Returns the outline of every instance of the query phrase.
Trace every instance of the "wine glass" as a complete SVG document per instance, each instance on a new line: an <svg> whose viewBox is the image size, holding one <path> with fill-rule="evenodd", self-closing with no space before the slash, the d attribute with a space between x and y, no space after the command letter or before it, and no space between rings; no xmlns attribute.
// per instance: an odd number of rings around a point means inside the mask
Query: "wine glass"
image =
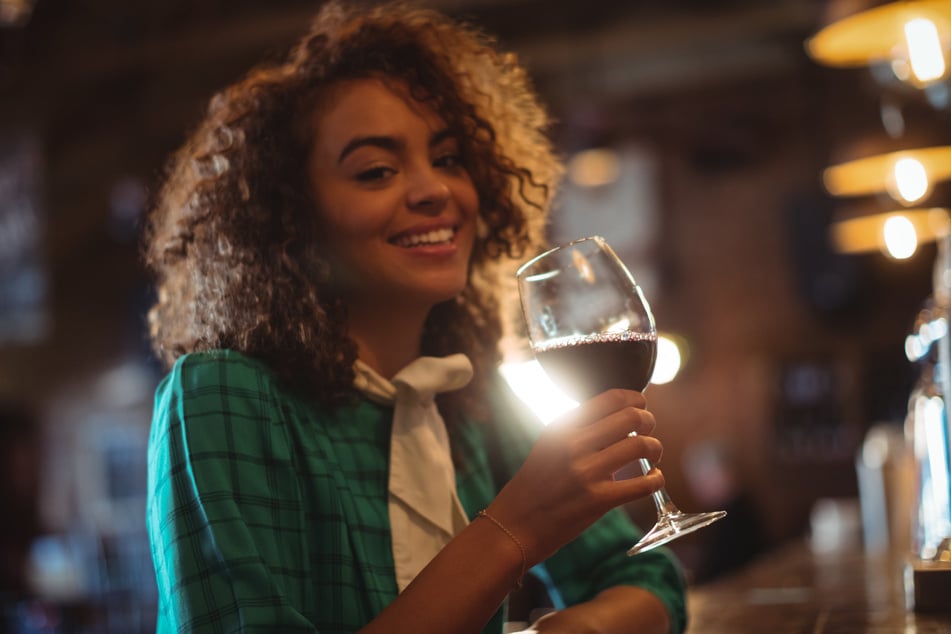
<svg viewBox="0 0 951 634"><path fill-rule="evenodd" d="M644 391L650 380L655 365L657 334L653 316L642 291L627 268L601 236L594 236L577 240L550 250L523 264L516 273L523 312L534 355L552 381L571 397L581 402L613 387ZM658 513L656 524L626 554L632 555L654 548L707 525L725 516L727 512L682 513L672 501L664 488L652 494ZM652 467L647 459L639 459L639 466L645 475Z"/></svg>

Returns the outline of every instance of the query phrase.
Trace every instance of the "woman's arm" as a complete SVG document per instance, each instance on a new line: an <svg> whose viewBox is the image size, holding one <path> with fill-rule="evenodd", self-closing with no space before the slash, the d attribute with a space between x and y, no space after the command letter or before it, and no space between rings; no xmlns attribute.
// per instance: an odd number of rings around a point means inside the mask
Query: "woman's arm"
<svg viewBox="0 0 951 634"><path fill-rule="evenodd" d="M361 634L387 633L392 634L416 634L420 632L471 633L480 632L514 586L522 571L522 555L515 543L504 533L488 521L478 518L456 536L420 573L399 597L369 624L360 630Z"/></svg>
<svg viewBox="0 0 951 634"><path fill-rule="evenodd" d="M158 390L149 446L147 522L159 594L158 632L316 632L313 623L301 612L307 585L298 581L304 577L307 558L300 537L304 511L296 474L288 460L282 458L289 450L279 434L269 435L264 395L250 387L259 384L257 370L240 360L209 354L182 359Z"/></svg>
<svg viewBox="0 0 951 634"><path fill-rule="evenodd" d="M615 586L604 591L591 600L545 616L532 625L539 633L554 634L619 634L626 633L649 634L667 634L670 630L670 616L666 607L656 595L642 588L627 586Z"/></svg>
<svg viewBox="0 0 951 634"><path fill-rule="evenodd" d="M653 430L653 417L643 409L644 401L639 393L618 390L606 393L587 402L544 431L521 468L487 509L513 534L514 538L487 519L477 519L454 538L395 601L361 632L479 632L516 583L523 570L547 558L616 505L649 495L663 485L663 475L656 469L645 477L615 481L613 475L620 467L641 456L657 462L661 452L659 441L646 435ZM622 603L619 597L633 589L611 591L580 610L580 616L605 615ZM652 597L642 597L633 610L649 609L640 616L651 621L660 611L666 619L666 610ZM628 437L630 431L638 431L639 437ZM635 596L641 597L641 592L633 588Z"/></svg>
<svg viewBox="0 0 951 634"><path fill-rule="evenodd" d="M686 629L685 582L681 568L667 549L659 548L631 557L626 556L626 549L640 537L640 533L621 509L615 509L602 518L575 540L563 548L544 564L546 571L568 605L580 604L595 597L600 597L608 590L638 588L663 605L664 618L654 622L667 624L664 632L679 633ZM633 628L627 631L640 632Z"/></svg>

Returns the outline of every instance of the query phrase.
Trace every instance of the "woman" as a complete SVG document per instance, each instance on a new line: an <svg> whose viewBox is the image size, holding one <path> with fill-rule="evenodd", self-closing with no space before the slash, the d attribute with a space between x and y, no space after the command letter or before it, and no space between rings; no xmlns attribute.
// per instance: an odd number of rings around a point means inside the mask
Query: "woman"
<svg viewBox="0 0 951 634"><path fill-rule="evenodd" d="M158 278L158 300L150 315L153 346L171 369L157 391L149 455L149 529L160 594L159 631L500 632L506 595L540 562L569 606L538 621L543 632L668 632L685 628L683 584L679 569L662 550L628 560L623 551L637 536L616 506L648 495L663 485L662 473L616 482L612 474L638 457L658 461L662 450L641 394L620 389L597 396L543 431L531 424L506 396L496 373L510 285L513 262L542 248L541 231L560 167L544 134L547 118L514 58L496 53L489 38L434 12L397 4L357 13L335 3L324 8L286 62L254 70L212 100L206 117L174 159L149 221L146 258Z"/></svg>

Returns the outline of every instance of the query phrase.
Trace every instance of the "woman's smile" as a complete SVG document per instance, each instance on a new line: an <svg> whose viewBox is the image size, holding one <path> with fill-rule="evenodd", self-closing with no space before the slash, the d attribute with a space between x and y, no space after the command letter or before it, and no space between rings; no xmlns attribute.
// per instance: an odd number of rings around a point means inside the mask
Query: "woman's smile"
<svg viewBox="0 0 951 634"><path fill-rule="evenodd" d="M456 227L439 227L427 228L413 228L391 238L390 242L400 247L419 249L426 248L431 251L437 248L455 247L454 240L456 233Z"/></svg>

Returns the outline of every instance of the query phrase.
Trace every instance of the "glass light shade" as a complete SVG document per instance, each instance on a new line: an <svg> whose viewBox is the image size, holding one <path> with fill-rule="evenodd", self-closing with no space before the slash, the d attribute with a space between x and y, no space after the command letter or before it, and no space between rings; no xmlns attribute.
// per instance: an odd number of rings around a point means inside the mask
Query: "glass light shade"
<svg viewBox="0 0 951 634"><path fill-rule="evenodd" d="M829 167L823 173L823 182L828 192L835 196L856 196L901 189L894 183L896 176L896 167L903 159L912 159L921 165L924 169L929 187L938 182L951 178L951 146L938 146L934 147L906 150L872 156ZM912 202L922 199L923 195L912 200L905 198L899 202Z"/></svg>
<svg viewBox="0 0 951 634"><path fill-rule="evenodd" d="M854 254L878 251L885 247L884 232L886 222L897 217L904 217L912 224L918 245L935 240L948 232L951 210L939 207L934 208L904 209L840 220L833 223L830 229L833 245L836 251L842 253Z"/></svg>
<svg viewBox="0 0 951 634"><path fill-rule="evenodd" d="M837 67L853 67L866 65L873 62L909 57L906 35L906 25L915 20L927 20L933 23L939 35L941 48L946 56L951 46L951 0L918 0L903 2L893 2L848 16L825 27L805 43L808 54L820 64Z"/></svg>

